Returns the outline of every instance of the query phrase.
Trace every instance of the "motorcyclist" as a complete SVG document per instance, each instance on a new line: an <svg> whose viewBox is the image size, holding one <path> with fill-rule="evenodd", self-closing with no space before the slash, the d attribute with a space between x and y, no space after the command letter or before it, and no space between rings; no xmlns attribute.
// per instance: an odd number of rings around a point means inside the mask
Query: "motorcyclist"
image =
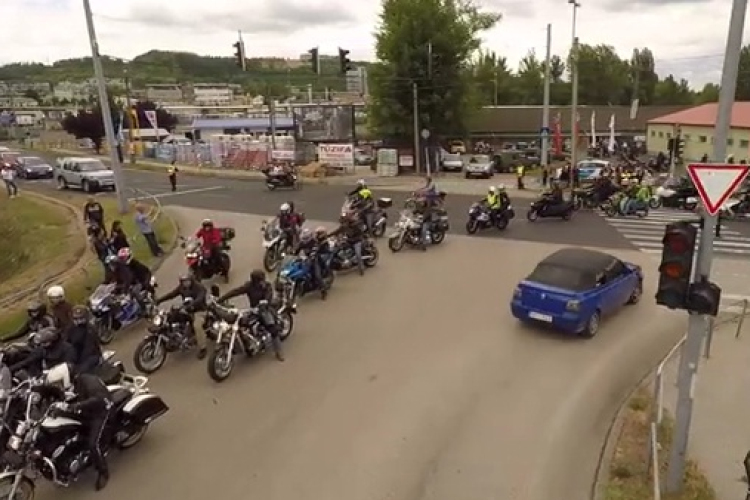
<svg viewBox="0 0 750 500"><path fill-rule="evenodd" d="M217 269L221 267L220 256L221 249L223 242L222 231L215 227L213 221L210 219L204 219L199 230L195 233L195 237L201 241L204 251L208 253L209 257L209 262L211 266Z"/></svg>
<svg viewBox="0 0 750 500"><path fill-rule="evenodd" d="M198 346L198 351L197 355L199 359L203 359L206 354L206 344L204 335L199 336L195 327L194 317L195 313L205 311L207 306L206 301L208 292L204 286L191 275L184 275L179 278L177 286L169 292L155 300L157 305L175 298L180 297L183 302L183 310L190 317L186 334L190 339L194 339Z"/></svg>
<svg viewBox="0 0 750 500"><path fill-rule="evenodd" d="M84 435L90 456L91 462L98 474L95 485L97 491L101 490L107 485L109 478L108 465L102 449L103 431L112 410L111 394L103 382L98 376L87 373L75 374L67 364L58 364L47 373L46 380L50 387L61 387L64 392L75 394L75 398L70 403L55 403L50 410L52 416L69 416L81 422L86 430Z"/></svg>
<svg viewBox="0 0 750 500"><path fill-rule="evenodd" d="M278 216L278 225L284 236L288 244L293 248L297 245L298 234L300 227L300 222L298 214L295 213L291 204L289 203L284 203L280 206Z"/></svg>
<svg viewBox="0 0 750 500"><path fill-rule="evenodd" d="M502 208L500 197L499 197L497 188L494 186L490 186L487 194L482 201L489 211L490 219L494 225L498 214Z"/></svg>
<svg viewBox="0 0 750 500"><path fill-rule="evenodd" d="M152 295L154 291L152 283L152 273L150 268L135 258L132 254L130 248L126 247L120 249L117 254L118 261L128 269L133 278L133 282L129 291L136 299L142 307L146 307L146 295Z"/></svg>
<svg viewBox="0 0 750 500"><path fill-rule="evenodd" d="M251 272L250 279L241 286L228 291L218 298L218 302L223 302L235 297L242 295L246 295L250 307L254 309L258 307L262 301L272 302L274 295L273 286L266 279L266 273L262 270L256 269ZM258 317L260 322L270 335L272 340L272 344L277 360L284 361L284 357L282 347L280 335L280 328L275 318L269 317L261 313Z"/></svg>
<svg viewBox="0 0 750 500"><path fill-rule="evenodd" d="M51 314L55 320L58 327L64 331L68 329L72 324L72 314L73 306L65 299L65 291L63 287L58 285L50 287L46 293L47 296Z"/></svg>
<svg viewBox="0 0 750 500"><path fill-rule="evenodd" d="M357 215L354 211L350 211L343 214L340 219L340 226L330 233L330 236L343 236L347 244L351 245L356 258L360 276L364 275L365 268L362 254L364 241L367 235L363 230Z"/></svg>
<svg viewBox="0 0 750 500"><path fill-rule="evenodd" d="M543 198L549 206L559 205L563 203L563 194L562 190L558 181L554 181L550 191L543 194Z"/></svg>
<svg viewBox="0 0 750 500"><path fill-rule="evenodd" d="M625 204L625 208L623 212L624 215L628 215L635 212L640 207L648 206L647 205L650 195L650 190L648 186L635 184L629 189Z"/></svg>
<svg viewBox="0 0 750 500"><path fill-rule="evenodd" d="M54 318L48 314L46 306L38 301L31 301L27 306L27 318L23 325L13 334L4 338L5 341L14 341L41 330L45 328L55 327L56 323Z"/></svg>
<svg viewBox="0 0 750 500"><path fill-rule="evenodd" d="M90 326L89 317L89 311L83 306L78 305L72 308L72 325L65 333L65 337L67 341L73 349L75 356L73 364L74 368L77 373L92 373L96 374L96 370L102 362L102 351L100 342L97 335Z"/></svg>
<svg viewBox="0 0 750 500"><path fill-rule="evenodd" d="M48 370L61 363L68 363L73 364L75 361L75 353L73 347L63 339L62 335L59 329L53 326L44 328L34 334L31 340L32 349L29 355L19 361L10 367L12 373L14 373L20 370L25 370L35 374L39 373L44 370Z"/></svg>
<svg viewBox="0 0 750 500"><path fill-rule="evenodd" d="M327 297L327 288L323 278L322 259L320 254L321 250L321 244L317 233L322 228L317 228L315 234L311 230L305 228L300 232L299 243L294 253L297 255L304 254L310 261L314 286L320 291L321 297L324 301Z"/></svg>
<svg viewBox="0 0 750 500"><path fill-rule="evenodd" d="M375 204L372 192L367 186L365 179L360 179L357 183L356 188L349 192L347 196L351 197L356 196L358 200L357 208L358 208L367 228L368 232L371 233L374 225Z"/></svg>
<svg viewBox="0 0 750 500"><path fill-rule="evenodd" d="M126 293L130 291L136 281L134 276L129 266L121 262L116 255L106 257L105 262L107 269L104 281L105 284L115 284L115 293Z"/></svg>

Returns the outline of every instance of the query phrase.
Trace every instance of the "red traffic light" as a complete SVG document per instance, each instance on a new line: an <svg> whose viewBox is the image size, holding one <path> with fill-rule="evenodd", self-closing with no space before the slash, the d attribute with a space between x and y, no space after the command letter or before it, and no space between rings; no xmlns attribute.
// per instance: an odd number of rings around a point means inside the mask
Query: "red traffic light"
<svg viewBox="0 0 750 500"><path fill-rule="evenodd" d="M659 269L660 272L670 278L677 279L681 278L684 274L685 270L683 266L679 263L675 262L670 262L661 265Z"/></svg>
<svg viewBox="0 0 750 500"><path fill-rule="evenodd" d="M665 234L663 243L672 253L682 254L692 250L690 238L684 234L676 232Z"/></svg>

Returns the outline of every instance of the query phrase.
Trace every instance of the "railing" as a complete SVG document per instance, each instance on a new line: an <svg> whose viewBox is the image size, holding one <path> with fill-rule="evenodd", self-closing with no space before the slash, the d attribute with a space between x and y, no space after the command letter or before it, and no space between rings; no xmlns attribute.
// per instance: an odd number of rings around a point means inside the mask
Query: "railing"
<svg viewBox="0 0 750 500"><path fill-rule="evenodd" d="M659 442L658 430L663 420L664 414L664 372L666 367L675 357L679 353L681 354L687 336L685 335L678 341L657 366L655 371L654 392L654 399L652 407L652 419L651 423L648 455L652 478L655 500L660 500L661 496L660 487L659 451ZM737 328L735 332L735 339L740 338L745 317L750 315L750 301L746 299L741 299L728 302L724 302L718 317L708 319L706 335L704 346L704 356L707 360L710 356L713 333L718 326L725 325L737 322Z"/></svg>

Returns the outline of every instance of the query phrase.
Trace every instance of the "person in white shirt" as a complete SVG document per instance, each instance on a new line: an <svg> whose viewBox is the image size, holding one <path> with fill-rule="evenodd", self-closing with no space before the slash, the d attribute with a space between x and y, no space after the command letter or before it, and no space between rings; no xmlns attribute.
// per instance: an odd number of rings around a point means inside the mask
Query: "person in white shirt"
<svg viewBox="0 0 750 500"><path fill-rule="evenodd" d="M4 182L9 198L13 198L17 196L18 192L18 189L15 181L16 177L16 173L14 169L8 166L4 166L2 169L2 178Z"/></svg>

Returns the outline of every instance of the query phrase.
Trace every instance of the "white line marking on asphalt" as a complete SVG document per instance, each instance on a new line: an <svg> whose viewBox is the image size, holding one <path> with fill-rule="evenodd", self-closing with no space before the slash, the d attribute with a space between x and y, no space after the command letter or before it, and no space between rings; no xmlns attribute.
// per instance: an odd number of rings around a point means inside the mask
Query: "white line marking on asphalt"
<svg viewBox="0 0 750 500"><path fill-rule="evenodd" d="M130 201L134 201L145 200L155 198L159 199L161 198L177 196L220 190L226 188L223 186L213 186L211 187L199 188L173 192L168 192L162 193L146 196L142 196L128 199Z"/></svg>

